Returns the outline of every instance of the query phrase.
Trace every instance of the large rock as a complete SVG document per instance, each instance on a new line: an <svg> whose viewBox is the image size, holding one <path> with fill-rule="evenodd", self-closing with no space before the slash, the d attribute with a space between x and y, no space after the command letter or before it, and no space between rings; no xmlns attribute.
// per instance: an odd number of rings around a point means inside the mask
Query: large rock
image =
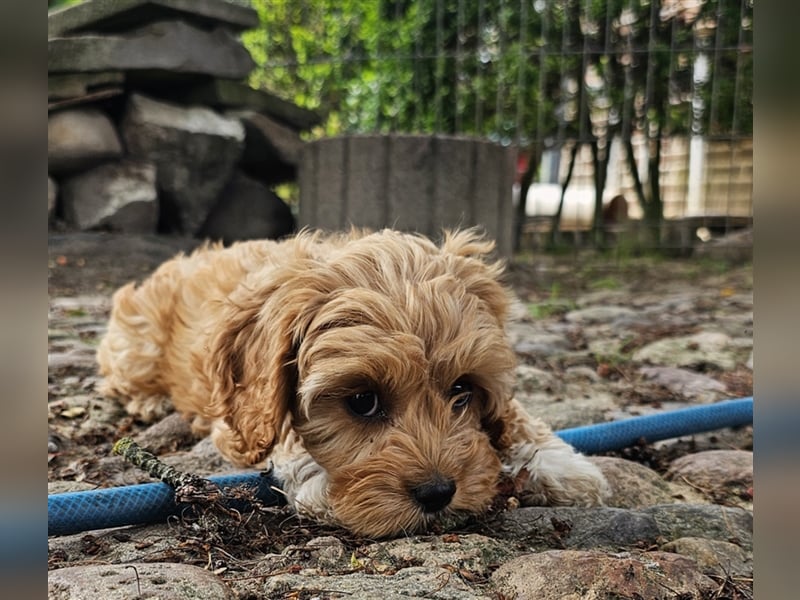
<svg viewBox="0 0 800 600"><path fill-rule="evenodd" d="M232 117L239 118L244 125L246 134L244 151L240 165L249 175L268 184L274 184L295 180L300 153L303 143L296 131L262 114L251 111L227 113Z"/></svg>
<svg viewBox="0 0 800 600"><path fill-rule="evenodd" d="M123 600L134 598L159 598L165 600L183 600L193 598L202 598L210 600L233 600L236 596L220 578L207 570L196 566L172 563L138 563L134 565L119 564L113 565L91 565L68 567L48 572L48 597L52 600Z"/></svg>
<svg viewBox="0 0 800 600"><path fill-rule="evenodd" d="M52 178L48 176L48 220L52 219L55 212L56 205L58 196L58 185Z"/></svg>
<svg viewBox="0 0 800 600"><path fill-rule="evenodd" d="M168 230L194 235L205 221L225 185L231 178L244 146L244 128L238 120L225 117L205 107L182 107L154 100L134 93L130 98L122 125L123 137L130 155L154 162L157 168L159 195L161 202L161 225Z"/></svg>
<svg viewBox="0 0 800 600"><path fill-rule="evenodd" d="M539 553L523 555L504 564L493 574L492 579L500 593L506 598L540 600L589 600L619 598L646 598L650 600L673 600L677 598L707 598L720 587L714 580L702 573L692 559L665 552L649 552L639 555L624 553L612 555L599 552L560 550Z"/></svg>
<svg viewBox="0 0 800 600"><path fill-rule="evenodd" d="M724 371L730 371L735 369L739 361L744 362L745 358L739 356L743 353L734 344L732 338L721 332L704 331L690 336L683 336L662 339L651 343L636 351L633 356L634 360L656 365L702 369L709 367Z"/></svg>
<svg viewBox="0 0 800 600"><path fill-rule="evenodd" d="M640 509L629 509L606 507L579 508L575 507L525 507L502 514L495 529L496 536L525 541L529 548L539 550L551 548L586 549L606 549L646 547L659 541L664 542L682 537L698 537L734 542L746 549L752 548L753 513L745 509L706 504L686 504L676 503L650 506Z"/></svg>
<svg viewBox="0 0 800 600"><path fill-rule="evenodd" d="M706 500L690 487L679 482L668 482L653 470L639 463L619 458L598 456L589 458L594 464L600 468L609 483L610 495L604 502L608 506L623 508L642 508L655 505L682 502L692 502L701 503Z"/></svg>
<svg viewBox="0 0 800 600"><path fill-rule="evenodd" d="M591 324L607 324L636 317L638 313L632 309L624 306L606 305L597 305L583 308L571 311L564 316L567 321L586 325Z"/></svg>
<svg viewBox="0 0 800 600"><path fill-rule="evenodd" d="M238 172L221 193L219 201L211 210L206 221L198 232L198 236L222 241L227 244L240 240L269 238L278 239L292 233L295 229L295 221L290 209L283 200L262 183Z"/></svg>
<svg viewBox="0 0 800 600"><path fill-rule="evenodd" d="M752 553L747 552L739 546L729 542L691 537L686 537L669 542L661 546L660 550L676 553L694 559L703 572L721 578L751 578L753 574L753 562Z"/></svg>
<svg viewBox="0 0 800 600"><path fill-rule="evenodd" d="M488 577L496 565L512 558L516 553L514 548L506 542L477 534L448 534L450 535L406 537L371 544L362 548L361 553L365 562L370 560L370 565L377 571L387 570L381 567L396 567L411 564L427 567L436 567L446 565L455 565L481 577Z"/></svg>
<svg viewBox="0 0 800 600"><path fill-rule="evenodd" d="M666 504L646 508L641 511L655 519L662 538L666 541L686 537L698 537L735 543L746 550L751 550L753 546L753 515L751 511L741 508L716 505L678 504Z"/></svg>
<svg viewBox="0 0 800 600"><path fill-rule="evenodd" d="M156 169L152 164L140 161L128 160L122 162L106 164L66 180L62 186L62 202L65 221L70 225L82 230L96 229L100 228L129 233L154 233L158 223L158 195L156 189Z"/></svg>
<svg viewBox="0 0 800 600"><path fill-rule="evenodd" d="M306 130L322 123L322 118L318 113L298 106L264 90L255 89L241 82L223 79L213 79L171 91L169 92L183 103L208 105L221 110L251 110L268 115L296 130Z"/></svg>
<svg viewBox="0 0 800 600"><path fill-rule="evenodd" d="M688 370L671 367L642 367L639 372L647 379L664 387L677 396L699 403L710 403L723 399L727 394L727 389L724 384L708 376Z"/></svg>
<svg viewBox="0 0 800 600"><path fill-rule="evenodd" d="M723 260L734 263L745 263L753 260L753 229L749 228L741 231L735 231L720 238L713 239L701 245L695 246L694 256L714 260Z"/></svg>
<svg viewBox="0 0 800 600"><path fill-rule="evenodd" d="M208 31L180 21L166 21L151 24L134 31L110 35L83 35L75 37L53 38L48 41L48 73L102 72L107 71L134 71L139 72L160 71L193 76L216 76L235 79L245 78L255 66L254 61L238 39L230 31L221 27Z"/></svg>
<svg viewBox="0 0 800 600"><path fill-rule="evenodd" d="M48 118L48 172L58 175L87 169L103 162L121 156L123 151L119 137L110 118L98 109L85 108L66 110L52 113Z"/></svg>
<svg viewBox="0 0 800 600"><path fill-rule="evenodd" d="M529 549L544 550L552 548L586 549L632 547L646 547L655 543L661 533L653 516L641 511L607 507L579 508L573 507L525 507L502 514L495 531L496 535L518 541L524 540Z"/></svg>
<svg viewBox="0 0 800 600"><path fill-rule="evenodd" d="M250 29L258 26L258 15L253 9L226 1L218 0L86 0L81 3L51 12L48 16L48 38L83 32L108 32L129 30L152 22L173 19L178 15L183 20L192 22L205 27L218 24L235 31Z"/></svg>
<svg viewBox="0 0 800 600"><path fill-rule="evenodd" d="M102 72L98 73L80 73L48 76L48 100L55 101L85 96L90 93L95 94L100 91L121 89L125 79L124 72Z"/></svg>
<svg viewBox="0 0 800 600"><path fill-rule="evenodd" d="M667 475L668 479L689 484L704 493L708 499L719 504L736 505L746 508L752 508L753 488L753 453L745 450L710 450L682 456L671 463Z"/></svg>
<svg viewBox="0 0 800 600"><path fill-rule="evenodd" d="M450 569L443 567L415 567L402 568L392 575L372 574L361 572L347 573L342 575L330 574L322 578L319 573L301 571L295 574L289 569L261 578L259 589L244 597L275 598L346 598L350 600L407 600L413 598L427 598L437 600L489 600L493 595L476 593L461 577L454 575Z"/></svg>

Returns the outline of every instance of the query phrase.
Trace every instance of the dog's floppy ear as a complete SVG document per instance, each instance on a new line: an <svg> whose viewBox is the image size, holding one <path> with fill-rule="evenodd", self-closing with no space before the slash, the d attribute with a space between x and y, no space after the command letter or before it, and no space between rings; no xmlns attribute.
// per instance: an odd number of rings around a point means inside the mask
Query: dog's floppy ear
<svg viewBox="0 0 800 600"><path fill-rule="evenodd" d="M252 280L242 285L232 293L220 321L220 330L213 339L206 361L205 371L211 379L211 416L223 419L228 428L214 431L215 441L223 453L234 462L245 465L255 464L263 460L271 450L290 430L290 409L296 395L297 377L295 354L306 322L301 318L313 303L314 290L296 288L297 270L280 275L271 274L264 286L252 285Z"/></svg>

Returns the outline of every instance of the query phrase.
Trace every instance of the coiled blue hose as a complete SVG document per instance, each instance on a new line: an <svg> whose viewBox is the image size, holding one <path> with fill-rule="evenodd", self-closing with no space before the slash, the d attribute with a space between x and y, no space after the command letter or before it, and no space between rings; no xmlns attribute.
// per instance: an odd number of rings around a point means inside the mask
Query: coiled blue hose
<svg viewBox="0 0 800 600"><path fill-rule="evenodd" d="M648 443L724 428L753 424L753 397L748 397L667 412L558 431L556 434L581 452L588 454L611 451L633 445L642 440ZM66 535L90 530L163 521L170 515L179 514L183 508L175 503L172 488L163 482L78 492L54 494L48 496L48 535ZM285 500L281 494L275 492L273 488L280 488L280 483L264 473L247 473L208 478L221 488L243 486L255 487L256 496L266 505L281 505Z"/></svg>

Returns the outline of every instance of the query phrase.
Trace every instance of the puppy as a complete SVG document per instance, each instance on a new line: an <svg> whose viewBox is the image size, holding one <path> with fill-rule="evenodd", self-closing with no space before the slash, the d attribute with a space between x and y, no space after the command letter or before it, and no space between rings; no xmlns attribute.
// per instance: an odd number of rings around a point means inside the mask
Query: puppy
<svg viewBox="0 0 800 600"><path fill-rule="evenodd" d="M209 246L167 262L138 288L132 283L115 292L109 328L98 349L103 394L122 400L131 414L147 422L166 414L171 402L201 434L210 432L222 455L237 465L256 465L268 458L291 505L300 513L374 538L422 530L438 517L481 512L491 505L502 473L519 483L523 504L592 506L601 503L607 485L598 469L552 433L544 423L530 416L512 396L515 358L504 331L511 295L501 283L502 265L489 259L494 245L473 231L446 233L440 247L418 235L386 231L328 236L305 232L289 240L240 242L228 248Z"/></svg>

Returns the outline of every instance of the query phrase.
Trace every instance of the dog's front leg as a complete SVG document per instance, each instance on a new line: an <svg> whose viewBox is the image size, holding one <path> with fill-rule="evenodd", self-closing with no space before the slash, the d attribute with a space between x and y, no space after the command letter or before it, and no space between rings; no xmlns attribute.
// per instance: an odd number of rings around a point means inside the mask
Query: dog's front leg
<svg viewBox="0 0 800 600"><path fill-rule="evenodd" d="M286 440L274 448L269 460L273 473L278 480L282 482L282 490L289 504L299 514L324 523L333 524L337 523L328 499L328 473L306 452L302 443L294 433L290 433Z"/></svg>
<svg viewBox="0 0 800 600"><path fill-rule="evenodd" d="M506 447L501 453L505 471L517 484L521 502L526 505L579 506L593 506L602 504L604 498L608 493L608 485L601 471L584 456L575 451L573 447L557 437L545 423L537 418L532 418L516 400L512 400L504 423Z"/></svg>

